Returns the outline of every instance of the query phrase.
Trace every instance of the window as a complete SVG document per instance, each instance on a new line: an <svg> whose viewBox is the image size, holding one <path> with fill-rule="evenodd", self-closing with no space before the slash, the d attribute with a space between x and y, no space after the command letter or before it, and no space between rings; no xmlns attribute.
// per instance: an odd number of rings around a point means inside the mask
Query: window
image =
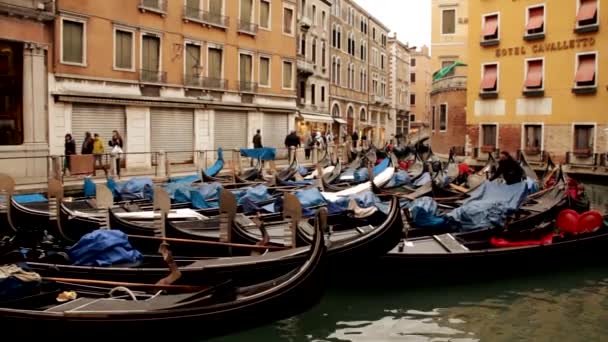
<svg viewBox="0 0 608 342"><path fill-rule="evenodd" d="M200 2L197 0L188 0L186 1L185 16L188 18L192 18L197 19L199 18L200 10Z"/></svg>
<svg viewBox="0 0 608 342"><path fill-rule="evenodd" d="M487 148L491 148L495 149L496 148L497 136L497 126L494 124L484 124L486 125L482 125L482 146Z"/></svg>
<svg viewBox="0 0 608 342"><path fill-rule="evenodd" d="M304 104L306 103L306 83L305 81L301 81L300 83L299 90L299 95L301 103Z"/></svg>
<svg viewBox="0 0 608 342"><path fill-rule="evenodd" d="M332 28L332 47L337 47L337 26L333 25Z"/></svg>
<svg viewBox="0 0 608 342"><path fill-rule="evenodd" d="M254 20L252 20L253 16L253 5L252 0L241 0L240 3L240 15L239 19L244 23L250 23Z"/></svg>
<svg viewBox="0 0 608 342"><path fill-rule="evenodd" d="M252 55L243 53L240 53L239 60L240 60L239 67L239 79L241 83L241 89L249 90L251 81L252 83L252 74L253 70L252 63Z"/></svg>
<svg viewBox="0 0 608 342"><path fill-rule="evenodd" d="M341 31L342 33L341 26L338 26L337 29L337 46L335 46L339 49L341 49L342 38Z"/></svg>
<svg viewBox="0 0 608 342"><path fill-rule="evenodd" d="M483 41L491 41L499 39L499 18L498 14L492 14L483 16L483 30L482 35Z"/></svg>
<svg viewBox="0 0 608 342"><path fill-rule="evenodd" d="M347 87L350 88L351 86L351 64L349 64L347 68Z"/></svg>
<svg viewBox="0 0 608 342"><path fill-rule="evenodd" d="M270 87L270 72L271 68L270 67L271 61L269 57L264 56L260 56L259 62L260 66L259 74L260 85L264 87Z"/></svg>
<svg viewBox="0 0 608 342"><path fill-rule="evenodd" d="M577 21L577 28L579 28L591 26L595 26L599 25L598 14L598 0L578 0L578 10L576 19Z"/></svg>
<svg viewBox="0 0 608 342"><path fill-rule="evenodd" d="M323 68L327 67L326 66L326 45L325 41L322 41L321 44L321 63Z"/></svg>
<svg viewBox="0 0 608 342"><path fill-rule="evenodd" d="M283 33L290 35L292 35L294 30L293 29L293 9L285 7L284 9L283 7Z"/></svg>
<svg viewBox="0 0 608 342"><path fill-rule="evenodd" d="M355 87L355 68L354 64L351 63L350 68L350 80L349 87L350 89L354 89Z"/></svg>
<svg viewBox="0 0 608 342"><path fill-rule="evenodd" d="M416 122L416 115L414 114L410 114L409 119L410 123Z"/></svg>
<svg viewBox="0 0 608 342"><path fill-rule="evenodd" d="M321 13L321 24L324 29L326 29L327 28L326 13L327 12L323 11Z"/></svg>
<svg viewBox="0 0 608 342"><path fill-rule="evenodd" d="M574 152L577 154L583 154L589 156L594 150L594 125L574 125Z"/></svg>
<svg viewBox="0 0 608 342"><path fill-rule="evenodd" d="M115 29L114 44L114 68L116 69L134 71L134 49L133 38L134 34L133 32L119 29Z"/></svg>
<svg viewBox="0 0 608 342"><path fill-rule="evenodd" d="M410 62L410 66L413 67L417 66L416 65L416 60L415 58L411 58Z"/></svg>
<svg viewBox="0 0 608 342"><path fill-rule="evenodd" d="M335 83L340 86L342 85L341 80L341 62L340 58L337 58L336 65L336 81Z"/></svg>
<svg viewBox="0 0 608 342"><path fill-rule="evenodd" d="M85 24L84 22L62 19L61 62L67 64L75 64L82 65L86 64L85 31Z"/></svg>
<svg viewBox="0 0 608 342"><path fill-rule="evenodd" d="M23 61L23 56L24 48L23 43L8 41L0 41L0 133L0 145L19 145L23 144Z"/></svg>
<svg viewBox="0 0 608 342"><path fill-rule="evenodd" d="M312 63L316 65L317 59L317 39L315 38L313 38L312 44L311 55L312 53L311 60L312 58Z"/></svg>
<svg viewBox="0 0 608 342"><path fill-rule="evenodd" d="M293 63L289 61L283 61L283 66L282 70L283 74L283 80L282 85L284 89L293 89Z"/></svg>
<svg viewBox="0 0 608 342"><path fill-rule="evenodd" d="M524 146L526 154L535 154L540 152L542 144L542 126L534 124L535 125L524 125L524 142L525 146Z"/></svg>
<svg viewBox="0 0 608 342"><path fill-rule="evenodd" d="M337 70L337 59L334 55L332 58L331 73L331 80L335 85L337 82L336 72Z"/></svg>
<svg viewBox="0 0 608 342"><path fill-rule="evenodd" d="M545 23L545 15L544 4L539 6L529 7L527 10L526 36L538 37L543 35L545 30L544 31Z"/></svg>
<svg viewBox="0 0 608 342"><path fill-rule="evenodd" d="M486 64L482 66L482 76L483 74L481 85L481 92L498 92L498 64Z"/></svg>
<svg viewBox="0 0 608 342"><path fill-rule="evenodd" d="M410 105L416 105L416 94L410 94Z"/></svg>
<svg viewBox="0 0 608 342"><path fill-rule="evenodd" d="M410 76L410 81L412 84L416 83L416 73L411 73Z"/></svg>
<svg viewBox="0 0 608 342"><path fill-rule="evenodd" d="M382 53L380 60L381 70L385 70L386 64L385 66L385 62L386 56L383 54Z"/></svg>
<svg viewBox="0 0 608 342"><path fill-rule="evenodd" d="M271 6L269 1L267 0L260 0L260 13L259 26L262 28L266 29L270 29L271 28L270 21L270 10Z"/></svg>
<svg viewBox="0 0 608 342"><path fill-rule="evenodd" d="M222 79L223 61L223 50L218 47L208 47L208 54L207 61L208 59L207 74L209 79L217 82Z"/></svg>
<svg viewBox="0 0 608 342"><path fill-rule="evenodd" d="M376 29L374 26L372 29L372 38L375 42L376 38Z"/></svg>
<svg viewBox="0 0 608 342"><path fill-rule="evenodd" d="M193 44L191 43L187 43L185 49L185 72L186 80L190 82L195 82L199 79L200 75L201 67L201 49L200 45Z"/></svg>
<svg viewBox="0 0 608 342"><path fill-rule="evenodd" d="M317 21L317 16L316 9L316 5L313 4L312 7L312 19L313 25L315 25L316 27Z"/></svg>
<svg viewBox="0 0 608 342"><path fill-rule="evenodd" d="M154 35L146 34L142 36L142 78L156 77L157 73L160 69L160 38Z"/></svg>
<svg viewBox="0 0 608 342"><path fill-rule="evenodd" d="M366 121L367 119L365 108L361 108L360 113L360 120L362 121Z"/></svg>
<svg viewBox="0 0 608 342"><path fill-rule="evenodd" d="M325 101L325 87L323 86L321 86L321 103L324 103Z"/></svg>
<svg viewBox="0 0 608 342"><path fill-rule="evenodd" d="M444 9L446 10L442 10L442 15L441 30L442 34L446 35L449 34L455 34L456 14L456 10L454 9Z"/></svg>
<svg viewBox="0 0 608 342"><path fill-rule="evenodd" d="M305 56L306 54L306 37L304 33L301 33L300 36L299 53L301 55Z"/></svg>
<svg viewBox="0 0 608 342"><path fill-rule="evenodd" d="M585 53L577 54L576 67L575 84L575 88L595 88L597 85L597 56L595 52L593 53Z"/></svg>
<svg viewBox="0 0 608 342"><path fill-rule="evenodd" d="M439 115L439 128L440 132L444 132L447 131L447 124L448 108L447 104L441 104L439 107L440 110Z"/></svg>
<svg viewBox="0 0 608 342"><path fill-rule="evenodd" d="M450 66L454 64L454 61L442 61L442 68L444 68ZM445 77L449 77L454 76L455 72L455 70L453 67L445 76Z"/></svg>
<svg viewBox="0 0 608 342"><path fill-rule="evenodd" d="M340 109L338 105L339 104L334 104L333 108L332 109L332 117L339 117L341 116Z"/></svg>
<svg viewBox="0 0 608 342"><path fill-rule="evenodd" d="M526 68L526 79L524 85L524 90L540 90L544 88L543 79L544 71L543 64L543 59L528 59L525 66Z"/></svg>
<svg viewBox="0 0 608 342"><path fill-rule="evenodd" d="M436 125L435 110L435 106L432 106L431 111L431 130L434 131L436 130Z"/></svg>
<svg viewBox="0 0 608 342"><path fill-rule="evenodd" d="M312 84L311 87L311 104L314 105L316 104L316 88L315 84Z"/></svg>
<svg viewBox="0 0 608 342"><path fill-rule="evenodd" d="M361 42L360 51L360 58L363 62L364 61L366 60L367 52L365 40Z"/></svg>

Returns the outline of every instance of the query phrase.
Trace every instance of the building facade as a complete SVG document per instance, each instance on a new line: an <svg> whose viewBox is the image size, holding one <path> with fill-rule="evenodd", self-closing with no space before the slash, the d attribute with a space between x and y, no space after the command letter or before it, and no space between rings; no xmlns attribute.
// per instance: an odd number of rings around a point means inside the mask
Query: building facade
<svg viewBox="0 0 608 342"><path fill-rule="evenodd" d="M329 27L331 10L331 3L327 0L298 0L298 35L297 70L298 74L297 87L299 113L296 124L297 132L300 137L306 137L315 132L326 132L330 130L334 121L330 115L329 104L330 69L329 65L330 57L330 31Z"/></svg>
<svg viewBox="0 0 608 342"><path fill-rule="evenodd" d="M0 158L17 158L15 159L0 159L0 170L15 177L45 177L47 173L48 135L47 89L46 76L52 69L52 30L55 1L4 0L0 4L0 66Z"/></svg>
<svg viewBox="0 0 608 342"><path fill-rule="evenodd" d="M465 156L466 136L467 125L466 127L467 81L466 76L448 76L433 82L430 95L431 111L430 122L431 140L433 151L440 155L447 156L452 148L457 155L461 156ZM460 69L455 72L461 73ZM467 68L463 66L459 68Z"/></svg>
<svg viewBox="0 0 608 342"><path fill-rule="evenodd" d="M369 140L377 145L382 145L391 138L391 134L388 129L388 123L395 119L390 117L392 100L391 95L388 90L390 77L389 66L388 35L390 30L374 17L369 16L370 28L368 33L369 43L369 69L370 73L369 84L369 119L366 131Z"/></svg>
<svg viewBox="0 0 608 342"><path fill-rule="evenodd" d="M250 145L256 129L262 130L263 145L281 147L288 131L294 128L296 109L296 67L297 3L291 1L239 0L178 1L146 0L87 2L76 0L62 0L59 5L54 34L54 74L50 75L49 90L51 94L49 131L51 153L63 153L63 135L70 131L81 145L85 131L98 133L105 142L115 129L124 137L127 168L148 168L153 162L150 152L165 151L171 163L191 163L197 159L193 150L232 149Z"/></svg>
<svg viewBox="0 0 608 342"><path fill-rule="evenodd" d="M390 77L389 86L389 90L391 101L391 109L390 118L387 128L391 135L401 135L405 136L409 134L408 129L410 107L409 102L409 96L410 62L411 56L409 47L397 39L396 34L388 39Z"/></svg>
<svg viewBox="0 0 608 342"><path fill-rule="evenodd" d="M430 123L430 94L432 82L432 65L428 47L424 46L420 48L411 50L410 67L409 82L410 80L410 90L409 101L410 105L409 124L410 130L415 130L421 127L427 127Z"/></svg>
<svg viewBox="0 0 608 342"><path fill-rule="evenodd" d="M441 68L458 61L466 64L468 60L468 48L467 44L469 35L469 0L432 0L432 33L431 37L432 61L432 72L435 72Z"/></svg>
<svg viewBox="0 0 608 342"><path fill-rule="evenodd" d="M565 4L554 1L541 2L527 1L506 2L491 0L470 4L469 55L467 117L469 148L473 155L504 149L513 154L520 149L531 159L541 159L545 151L556 161L567 161L573 164L595 165L606 150L607 121L604 109L608 103L608 63L602 63L608 50L608 37L603 26L608 25L608 7L600 0L576 0Z"/></svg>

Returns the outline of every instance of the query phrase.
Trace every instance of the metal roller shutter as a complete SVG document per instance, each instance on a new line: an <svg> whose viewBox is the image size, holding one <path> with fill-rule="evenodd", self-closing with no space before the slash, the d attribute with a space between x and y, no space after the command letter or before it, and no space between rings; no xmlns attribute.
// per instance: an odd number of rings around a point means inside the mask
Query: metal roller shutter
<svg viewBox="0 0 608 342"><path fill-rule="evenodd" d="M216 111L215 115L214 132L214 142L216 148L222 147L224 150L239 149L248 146L247 135L247 113ZM225 153L224 155L226 159L231 159L233 153Z"/></svg>
<svg viewBox="0 0 608 342"><path fill-rule="evenodd" d="M194 115L193 110L169 108L151 108L151 150L155 152L162 151L167 152L167 158L172 164L181 163L189 163L193 161L194 139Z"/></svg>
<svg viewBox="0 0 608 342"><path fill-rule="evenodd" d="M90 132L91 134L98 133L103 142L107 153L109 153L108 141L111 140L113 130L117 130L126 142L126 125L125 110L124 106L78 104L74 103L72 111L72 135L76 142L77 148L77 153L79 153L84 139L85 132Z"/></svg>
<svg viewBox="0 0 608 342"><path fill-rule="evenodd" d="M262 141L263 145L269 147L282 148L286 147L284 145L285 138L288 133L288 116L284 114L264 114L263 120L262 135Z"/></svg>

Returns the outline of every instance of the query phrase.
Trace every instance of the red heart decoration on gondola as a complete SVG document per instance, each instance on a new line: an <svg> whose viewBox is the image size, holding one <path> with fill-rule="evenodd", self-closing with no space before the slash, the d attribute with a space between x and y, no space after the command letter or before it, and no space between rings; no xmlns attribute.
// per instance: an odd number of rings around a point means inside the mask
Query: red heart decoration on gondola
<svg viewBox="0 0 608 342"><path fill-rule="evenodd" d="M601 227L603 223L603 217L601 213L597 211L590 211L579 215L576 211L569 209L561 211L557 219L557 227L562 231L574 234L589 232L593 232Z"/></svg>
<svg viewBox="0 0 608 342"><path fill-rule="evenodd" d="M562 231L574 234L578 233L578 221L580 216L575 210L567 209L560 212L557 219L557 227Z"/></svg>

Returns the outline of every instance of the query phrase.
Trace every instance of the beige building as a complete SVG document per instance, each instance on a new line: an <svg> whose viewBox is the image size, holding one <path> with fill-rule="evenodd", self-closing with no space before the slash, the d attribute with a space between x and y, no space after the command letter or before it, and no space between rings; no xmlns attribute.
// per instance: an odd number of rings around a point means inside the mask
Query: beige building
<svg viewBox="0 0 608 342"><path fill-rule="evenodd" d="M55 1L3 0L0 5L0 172L9 174L14 177L40 177L43 181L47 175L48 136L47 87L46 76L52 66L52 27L55 14Z"/></svg>
<svg viewBox="0 0 608 342"><path fill-rule="evenodd" d="M400 42L396 34L388 39L390 78L389 87L389 91L391 99L391 109L390 118L388 121L388 134L403 135L408 135L408 120L410 109L409 101L410 59L411 61L410 49L407 44Z"/></svg>
<svg viewBox="0 0 608 342"><path fill-rule="evenodd" d="M430 122L430 94L432 83L432 67L428 47L424 46L418 49L414 49L410 50L410 72L409 76L410 86L410 93L409 97L410 111L409 119L410 129L414 129L423 125L428 125Z"/></svg>
<svg viewBox="0 0 608 342"><path fill-rule="evenodd" d="M432 45L432 71L434 72L457 61L467 63L468 24L469 20L468 15L468 0L432 0L432 35L431 39ZM460 70L466 74L466 69L460 68Z"/></svg>
<svg viewBox="0 0 608 342"><path fill-rule="evenodd" d="M97 132L106 142L114 129L124 137L127 168L149 168L154 161L151 152L165 151L171 163L189 163L196 161L197 155L193 150L230 149L250 146L256 130L261 128L264 146L282 147L285 136L294 126L296 111L296 65L297 5L295 1L245 0L193 0L181 1L147 0L85 2L78 0L62 0L59 5L55 28L54 60L55 74L50 76L49 90L51 94L49 131L51 153L63 153L63 136L67 131L73 134L78 144L82 143L84 131Z"/></svg>
<svg viewBox="0 0 608 342"><path fill-rule="evenodd" d="M297 89L299 114L296 120L296 126L298 135L303 138L315 132L326 132L330 130L334 121L330 115L329 106L329 100L330 70L329 65L330 55L329 46L331 37L329 27L331 6L331 2L327 0L298 0L298 23L297 70L298 74L297 81Z"/></svg>
<svg viewBox="0 0 608 342"><path fill-rule="evenodd" d="M387 131L390 112L391 100L390 94L388 90L390 77L389 68L388 35L390 30L374 17L370 16L370 29L368 34L370 50L369 61L370 78L369 83L369 110L370 114L368 124L367 136L370 141L377 145L381 145L391 138L391 134Z"/></svg>

